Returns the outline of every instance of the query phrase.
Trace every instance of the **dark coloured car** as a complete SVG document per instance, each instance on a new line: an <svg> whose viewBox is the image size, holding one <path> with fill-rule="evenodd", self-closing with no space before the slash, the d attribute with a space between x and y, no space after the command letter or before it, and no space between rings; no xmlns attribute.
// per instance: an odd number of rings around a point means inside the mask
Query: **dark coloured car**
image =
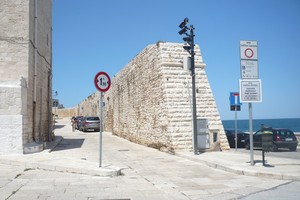
<svg viewBox="0 0 300 200"><path fill-rule="evenodd" d="M245 146L245 141L248 137L248 133L243 132L239 130L237 130L237 147L240 148L242 147L243 149ZM230 148L235 148L235 130L230 130L226 129L225 131L226 135Z"/></svg>
<svg viewBox="0 0 300 200"><path fill-rule="evenodd" d="M81 122L80 129L78 129L84 132L89 131L87 130L99 131L100 129L100 121L99 117L91 116L86 116Z"/></svg>
<svg viewBox="0 0 300 200"><path fill-rule="evenodd" d="M78 131L81 123L81 121L85 118L83 116L76 116L75 119L75 129L78 129Z"/></svg>
<svg viewBox="0 0 300 200"><path fill-rule="evenodd" d="M269 128L264 128L260 130L253 134L253 148L261 148L262 146L262 136L263 132L271 132L273 136L273 145L271 149L271 151L276 151L280 148L286 148L290 150L291 151L296 151L297 149L298 142L296 137L293 131L289 129L283 128L275 128L267 127ZM245 141L245 145L246 149L250 149L250 143L249 138Z"/></svg>

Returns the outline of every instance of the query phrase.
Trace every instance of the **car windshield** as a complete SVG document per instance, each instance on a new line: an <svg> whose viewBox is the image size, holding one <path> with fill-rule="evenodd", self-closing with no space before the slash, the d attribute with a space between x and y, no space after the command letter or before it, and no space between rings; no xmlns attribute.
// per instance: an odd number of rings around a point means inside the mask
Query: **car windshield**
<svg viewBox="0 0 300 200"><path fill-rule="evenodd" d="M277 133L278 135L282 137L282 136L285 137L292 137L294 135L292 131L286 130L278 130Z"/></svg>
<svg viewBox="0 0 300 200"><path fill-rule="evenodd" d="M87 120L92 121L100 120L99 119L99 117L87 117Z"/></svg>

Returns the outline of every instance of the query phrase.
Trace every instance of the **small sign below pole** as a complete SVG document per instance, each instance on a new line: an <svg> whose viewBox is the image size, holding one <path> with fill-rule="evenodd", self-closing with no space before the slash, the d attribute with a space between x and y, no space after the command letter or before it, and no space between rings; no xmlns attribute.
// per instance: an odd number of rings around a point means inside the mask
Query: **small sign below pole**
<svg viewBox="0 0 300 200"><path fill-rule="evenodd" d="M106 92L110 87L111 83L110 78L108 74L104 72L98 72L95 77L94 80L95 87L100 91L100 101L99 105L100 109L100 133L99 150L99 167L102 167L102 126L103 122L102 118L103 106L103 92Z"/></svg>

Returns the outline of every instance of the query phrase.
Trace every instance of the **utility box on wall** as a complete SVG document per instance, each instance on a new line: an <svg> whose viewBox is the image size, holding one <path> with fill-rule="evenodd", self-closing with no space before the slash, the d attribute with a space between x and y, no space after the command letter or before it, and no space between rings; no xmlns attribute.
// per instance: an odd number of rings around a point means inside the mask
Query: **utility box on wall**
<svg viewBox="0 0 300 200"><path fill-rule="evenodd" d="M200 119L202 118L198 118L197 121L197 148L200 150L209 149L210 147L210 140L208 126L208 120L206 118Z"/></svg>

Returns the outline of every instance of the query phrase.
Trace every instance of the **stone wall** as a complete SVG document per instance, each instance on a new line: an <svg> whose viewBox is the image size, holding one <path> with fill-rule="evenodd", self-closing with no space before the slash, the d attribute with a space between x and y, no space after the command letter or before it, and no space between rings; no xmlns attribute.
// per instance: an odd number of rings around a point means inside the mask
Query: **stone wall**
<svg viewBox="0 0 300 200"><path fill-rule="evenodd" d="M13 107L2 107L0 110L0 116L7 119L17 115L18 120L11 120L17 123L11 125L13 128L9 133L4 131L3 127L7 127L7 123L0 121L0 136L12 134L15 140L6 140L1 142L7 143L8 146L18 146L18 150L28 143L45 141L52 131L51 123L52 89L52 0L20 0L16 1L4 0L0 0L0 6L1 10L0 15L0 82L1 100L0 105L8 105L13 104ZM9 152L0 148L0 152ZM19 139L21 138L22 146L20 147ZM16 131L17 126L20 130ZM11 153L17 153L12 150ZM18 133L18 137L14 134Z"/></svg>
<svg viewBox="0 0 300 200"><path fill-rule="evenodd" d="M23 119L23 114L26 113L26 106L23 102L27 95L26 85L26 81L22 78L21 80L17 81L0 81L0 114L1 112L0 119L0 144L1 150L0 152L5 154L10 153L23 153L22 138L22 130L24 118Z"/></svg>
<svg viewBox="0 0 300 200"><path fill-rule="evenodd" d="M113 79L111 88L104 96L106 107L106 119L105 128L115 134L133 141L150 146L160 146L171 151L186 150L192 150L192 89L190 72L183 67L183 58L188 56L188 53L183 49L182 44L158 42L147 47L124 67ZM217 144L221 143L221 148L225 150L229 148L218 111L213 96L205 71L205 67L199 47L196 45L196 55L195 59L196 73L197 118L204 119L208 122L208 132L209 148L214 148ZM217 134L217 140L213 141L213 134Z"/></svg>
<svg viewBox="0 0 300 200"><path fill-rule="evenodd" d="M183 67L184 59L189 54L183 49L182 44L158 42L157 44L149 45L133 59L116 75L112 79L112 84L110 89L104 95L104 130L110 131L114 134L128 139L135 142L167 151L181 151L179 150L191 151L193 146L192 137L192 89L190 72ZM194 48L196 52L195 61L197 109L197 118L207 121L207 135L205 135L208 144L207 148L213 150L220 145L220 148L224 150L229 148L218 111L213 96L205 71L205 67L199 47ZM91 95L77 106L70 110L77 115L99 115L99 105L100 93L97 92ZM59 110L59 112L62 116L70 111Z"/></svg>

